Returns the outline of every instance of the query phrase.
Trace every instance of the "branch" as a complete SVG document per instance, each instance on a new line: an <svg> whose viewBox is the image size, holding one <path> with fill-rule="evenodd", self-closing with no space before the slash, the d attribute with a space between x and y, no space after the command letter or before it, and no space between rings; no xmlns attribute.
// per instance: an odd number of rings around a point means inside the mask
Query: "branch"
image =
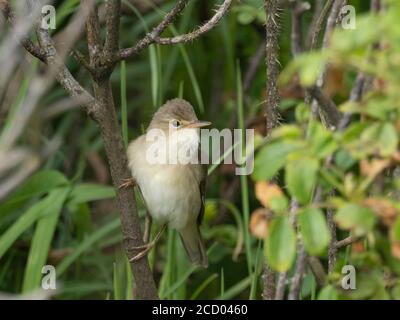
<svg viewBox="0 0 400 320"><path fill-rule="evenodd" d="M149 33L142 39L133 47L120 50L117 60L127 59L137 54L146 48L150 45L155 42L156 38L173 22L180 13L186 6L190 0L179 0L170 12L166 14L163 20Z"/></svg>
<svg viewBox="0 0 400 320"><path fill-rule="evenodd" d="M328 248L328 273L329 273L333 272L335 267L337 256L337 244L336 246L337 237L336 226L334 220L334 214L333 209L329 208L326 215L327 217L327 222L330 235L330 240ZM334 196L334 192L332 192L331 195Z"/></svg>
<svg viewBox="0 0 400 320"><path fill-rule="evenodd" d="M67 92L74 98L82 102L82 106L89 115L93 115L95 111L96 107L95 100L92 95L85 90L75 79L69 71L58 55L52 39L51 38L47 30L38 27L38 36L41 46L45 52L45 61L49 66L51 71L56 79Z"/></svg>
<svg viewBox="0 0 400 320"><path fill-rule="evenodd" d="M90 65L95 69L95 68L100 66L101 55L103 48L102 41L100 35L100 24L98 16L98 11L97 6L93 6L95 7L90 8L90 12L86 24L86 33L88 45L88 49L90 61ZM91 1L87 0L82 1L82 5L86 6L90 6L90 2Z"/></svg>
<svg viewBox="0 0 400 320"><path fill-rule="evenodd" d="M266 120L266 132L267 136L270 134L272 129L277 126L279 117L278 113L278 109L280 102L280 97L277 83L279 74L279 39L280 27L278 22L279 15L278 0L265 0L265 11L267 16L266 27L266 54L267 74L266 97L266 108L265 112Z"/></svg>
<svg viewBox="0 0 400 320"><path fill-rule="evenodd" d="M307 255L304 248L301 238L298 240L297 251L297 261L296 266L295 273L292 278L292 283L288 297L288 300L298 300L304 275L307 259Z"/></svg>
<svg viewBox="0 0 400 320"><path fill-rule="evenodd" d="M267 263L265 263L262 277L263 283L263 291L262 296L264 300L273 300L275 295L275 272L269 267Z"/></svg>
<svg viewBox="0 0 400 320"><path fill-rule="evenodd" d="M320 33L322 29L323 23L328 12L333 2L333 0L328 0L325 4L320 13L315 23L310 30L311 39L310 42L310 51L314 50L316 47Z"/></svg>
<svg viewBox="0 0 400 320"><path fill-rule="evenodd" d="M325 286L327 277L323 266L318 258L311 256L310 255L307 259L308 264L315 277L317 284L321 287Z"/></svg>
<svg viewBox="0 0 400 320"><path fill-rule="evenodd" d="M156 43L164 45L172 44L185 43L191 41L214 28L228 11L232 3L232 0L225 0L216 11L213 17L204 24L197 29L189 33L169 38L162 38L156 37L155 40Z"/></svg>
<svg viewBox="0 0 400 320"><path fill-rule="evenodd" d="M106 37L104 49L104 57L107 62L112 63L114 59L114 55L118 52L119 46L119 28L120 18L121 0L106 0Z"/></svg>
<svg viewBox="0 0 400 320"><path fill-rule="evenodd" d="M302 28L301 19L303 14L311 8L310 4L308 2L294 1L296 2L290 3L291 7L291 20L292 24L291 31L291 41L292 55L295 57L300 54L303 50L302 49Z"/></svg>
<svg viewBox="0 0 400 320"><path fill-rule="evenodd" d="M307 88L307 92L316 100L323 111L325 116L326 116L327 124L330 128L337 128L338 125L342 117L342 115L339 111L335 103L322 92L321 88L315 85L311 87Z"/></svg>
<svg viewBox="0 0 400 320"><path fill-rule="evenodd" d="M350 236L342 240L338 241L335 243L335 247L336 249L340 249L344 247L352 244L362 239L364 237L362 236Z"/></svg>
<svg viewBox="0 0 400 320"><path fill-rule="evenodd" d="M43 62L45 62L45 54L41 48L33 43L28 37L22 37L20 40L22 46L33 56L37 58ZM15 18L8 0L0 0L0 9L2 13L6 19L11 25L15 27Z"/></svg>
<svg viewBox="0 0 400 320"><path fill-rule="evenodd" d="M246 71L243 83L243 90L246 94L250 88L254 78L257 72L257 70L261 62L265 55L265 51L266 43L264 40L259 46L256 52L252 58L251 58L247 71Z"/></svg>

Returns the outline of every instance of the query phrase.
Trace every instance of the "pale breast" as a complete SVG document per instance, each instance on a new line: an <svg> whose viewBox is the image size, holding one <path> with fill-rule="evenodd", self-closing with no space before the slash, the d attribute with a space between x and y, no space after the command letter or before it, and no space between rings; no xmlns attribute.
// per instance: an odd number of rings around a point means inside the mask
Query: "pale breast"
<svg viewBox="0 0 400 320"><path fill-rule="evenodd" d="M170 226L178 230L184 228L188 222L196 220L200 210L201 203L201 199L199 187L199 177L198 170L200 169L199 165L179 165L157 164L149 164L145 156L145 151L140 143L140 138L130 145L128 150L129 164L132 174L139 186L151 215L158 223L169 223Z"/></svg>

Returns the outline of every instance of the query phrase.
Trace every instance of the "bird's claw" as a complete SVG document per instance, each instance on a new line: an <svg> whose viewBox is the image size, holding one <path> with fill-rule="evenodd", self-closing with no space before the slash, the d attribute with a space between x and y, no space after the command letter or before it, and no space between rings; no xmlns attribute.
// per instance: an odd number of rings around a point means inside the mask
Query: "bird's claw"
<svg viewBox="0 0 400 320"><path fill-rule="evenodd" d="M163 225L158 233L154 239L150 242L141 246L134 247L131 249L136 250L141 250L141 252L140 252L133 257L128 260L131 262L135 262L139 260L145 256L155 245L159 240L160 239L162 234L166 227L166 225Z"/></svg>
<svg viewBox="0 0 400 320"><path fill-rule="evenodd" d="M119 189L125 188L134 187L136 184L135 180L132 178L126 178L128 179L123 179L123 183L119 186Z"/></svg>

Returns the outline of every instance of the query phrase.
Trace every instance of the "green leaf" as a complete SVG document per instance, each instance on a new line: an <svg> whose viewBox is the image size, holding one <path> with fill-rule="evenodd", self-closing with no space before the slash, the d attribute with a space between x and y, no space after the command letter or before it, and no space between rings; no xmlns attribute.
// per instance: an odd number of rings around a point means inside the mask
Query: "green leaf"
<svg viewBox="0 0 400 320"><path fill-rule="evenodd" d="M330 237L329 232L324 214L319 209L313 208L308 208L301 211L298 215L298 221L300 228L301 233L305 248L309 254L313 255L317 255L322 254L327 247L329 243Z"/></svg>
<svg viewBox="0 0 400 320"><path fill-rule="evenodd" d="M381 156L389 156L393 154L397 149L398 143L398 135L394 126L392 123L385 123L382 127L379 136L378 145L380 152Z"/></svg>
<svg viewBox="0 0 400 320"><path fill-rule="evenodd" d="M29 292L39 287L42 274L42 269L46 262L50 246L64 202L69 192L69 188L65 188L61 189L56 189L50 193L49 197L52 201L44 208L44 216L38 220L31 244L27 261L22 288L22 292L25 293Z"/></svg>
<svg viewBox="0 0 400 320"><path fill-rule="evenodd" d="M116 218L99 227L91 234L86 237L84 241L80 242L78 246L74 248L72 253L65 257L57 266L57 276L60 277L83 253L92 249L94 244L106 236L115 231L120 227L120 222L119 218Z"/></svg>
<svg viewBox="0 0 400 320"><path fill-rule="evenodd" d="M52 208L53 203L57 203L57 199L59 196L59 191L55 190L47 196L30 207L25 213L21 215L19 219L15 222L1 235L0 240L0 260L4 253L8 250L18 237L30 227L38 219L44 216L49 213L49 208Z"/></svg>
<svg viewBox="0 0 400 320"><path fill-rule="evenodd" d="M115 198L115 191L113 187L109 186L94 184L87 183L83 183L75 186L72 190L69 197L69 202L68 200L69 205L76 205L82 203L98 200L111 198Z"/></svg>
<svg viewBox="0 0 400 320"><path fill-rule="evenodd" d="M392 241L400 242L400 218L399 216L391 227L390 236Z"/></svg>
<svg viewBox="0 0 400 320"><path fill-rule="evenodd" d="M342 149L339 150L339 151L335 153L335 162L338 167L343 170L347 170L351 168L356 162L356 161L346 150Z"/></svg>
<svg viewBox="0 0 400 320"><path fill-rule="evenodd" d="M374 226L376 219L376 217L373 211L365 207L355 204L351 203L347 203L340 208L337 212L334 218L340 227L344 229L351 229L357 235L363 234L369 231L371 231Z"/></svg>
<svg viewBox="0 0 400 320"><path fill-rule="evenodd" d="M322 289L318 295L318 300L336 300L338 299L338 295L337 291L332 285L328 285Z"/></svg>
<svg viewBox="0 0 400 320"><path fill-rule="evenodd" d="M68 184L68 181L63 174L57 171L53 170L43 170L33 175L22 185L13 193L7 201L0 205L0 219L12 212L21 207L25 202L34 197L39 196L50 191L59 186Z"/></svg>
<svg viewBox="0 0 400 320"><path fill-rule="evenodd" d="M325 128L320 123L316 122L312 122L309 127L308 135L311 142L312 150L313 154L320 159L323 159L334 152L337 149L338 145L333 136L332 132Z"/></svg>
<svg viewBox="0 0 400 320"><path fill-rule="evenodd" d="M269 144L263 147L258 153L255 159L253 177L257 181L264 180L268 180L272 178L284 165L286 161L288 154L295 150L299 148L299 146L295 144L283 142L274 142L276 143Z"/></svg>
<svg viewBox="0 0 400 320"><path fill-rule="evenodd" d="M275 270L280 272L284 272L290 269L293 263L296 253L296 236L295 232L289 222L287 217L283 216L278 216L272 220L270 227L269 234L266 240L266 249L265 253L267 258L268 264Z"/></svg>
<svg viewBox="0 0 400 320"><path fill-rule="evenodd" d="M286 167L285 176L285 181L289 190L290 194L298 200L300 204L306 204L310 202L317 178L317 174L319 165L318 161L316 159L308 158L302 158L294 160L293 159L287 163Z"/></svg>

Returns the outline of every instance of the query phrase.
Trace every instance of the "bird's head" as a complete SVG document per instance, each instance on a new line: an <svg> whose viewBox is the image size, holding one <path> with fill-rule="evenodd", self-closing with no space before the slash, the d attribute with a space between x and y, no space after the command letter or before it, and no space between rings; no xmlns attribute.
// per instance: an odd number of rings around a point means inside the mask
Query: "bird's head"
<svg viewBox="0 0 400 320"><path fill-rule="evenodd" d="M199 121L193 108L190 103L182 99L176 98L165 103L154 115L148 129L160 129L167 132L171 132L182 131L185 129L198 129L209 125L212 123L205 121Z"/></svg>

